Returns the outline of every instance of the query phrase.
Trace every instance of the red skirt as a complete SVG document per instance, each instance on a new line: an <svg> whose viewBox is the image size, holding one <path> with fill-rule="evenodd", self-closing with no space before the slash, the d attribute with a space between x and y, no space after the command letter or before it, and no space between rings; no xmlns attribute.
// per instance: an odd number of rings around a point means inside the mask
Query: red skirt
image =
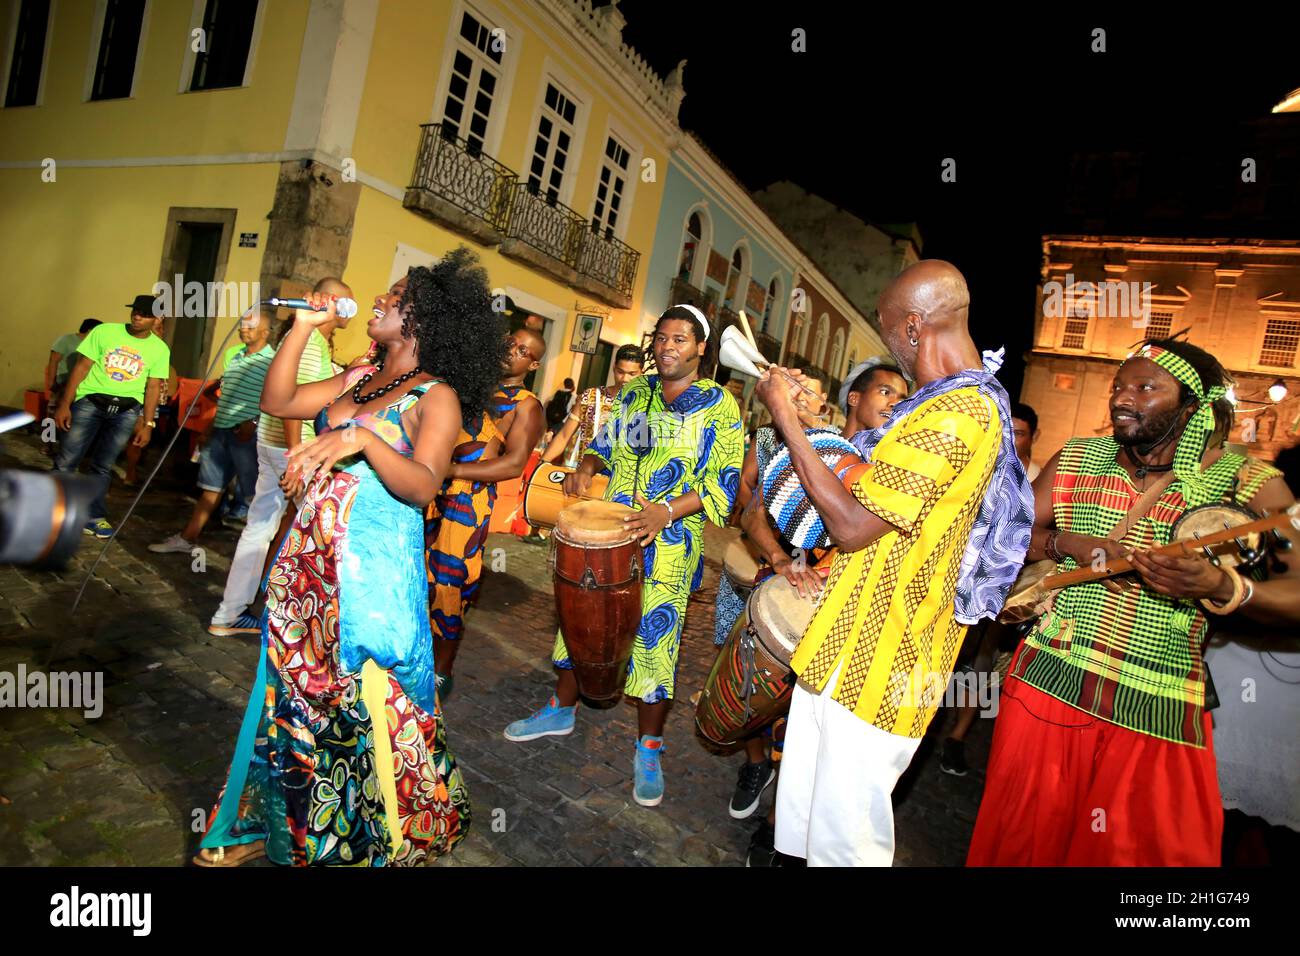
<svg viewBox="0 0 1300 956"><path fill-rule="evenodd" d="M1220 866L1223 814L1212 744L1210 714L1204 713L1206 748L1198 749L1120 727L1064 703L1018 679L1010 678L1003 687L982 802L967 859L967 866Z"/></svg>

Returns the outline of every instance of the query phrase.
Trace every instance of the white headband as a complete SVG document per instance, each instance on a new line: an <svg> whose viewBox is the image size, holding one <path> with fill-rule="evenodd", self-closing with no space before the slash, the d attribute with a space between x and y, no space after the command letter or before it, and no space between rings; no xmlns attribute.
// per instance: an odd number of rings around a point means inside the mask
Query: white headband
<svg viewBox="0 0 1300 956"><path fill-rule="evenodd" d="M703 312L693 305L687 304L680 304L669 307L684 309L690 312L703 326L705 341L711 336L711 328Z"/></svg>

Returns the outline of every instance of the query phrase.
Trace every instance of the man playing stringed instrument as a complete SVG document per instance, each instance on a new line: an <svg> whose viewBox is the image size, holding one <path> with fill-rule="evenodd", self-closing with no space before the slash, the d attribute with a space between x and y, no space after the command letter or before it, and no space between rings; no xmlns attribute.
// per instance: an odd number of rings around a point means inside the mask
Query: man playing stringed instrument
<svg viewBox="0 0 1300 956"><path fill-rule="evenodd" d="M1300 562L1295 551L1276 555L1284 570L1270 581L1252 580L1223 563L1219 568L1197 555L1156 555L1149 550L1170 542L1175 521L1192 508L1227 500L1273 514L1295 503L1277 469L1221 447L1232 423L1232 404L1226 398L1231 379L1213 356L1181 340L1163 339L1146 342L1118 368L1110 393L1112 436L1071 440L1050 460L1035 483L1036 515L1029 559L1053 558L1061 572L1127 556L1137 573L1126 581L1095 580L1062 588L1019 648L1002 695L983 797L967 865L1219 865L1223 818L1206 702L1207 673L1201 656L1212 618L1237 611L1260 623L1294 626L1300 619Z"/></svg>

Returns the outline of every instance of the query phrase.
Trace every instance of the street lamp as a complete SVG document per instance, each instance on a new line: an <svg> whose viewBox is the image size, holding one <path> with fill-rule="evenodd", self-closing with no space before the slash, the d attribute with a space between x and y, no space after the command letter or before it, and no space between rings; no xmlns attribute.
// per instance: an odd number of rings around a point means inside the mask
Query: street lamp
<svg viewBox="0 0 1300 956"><path fill-rule="evenodd" d="M1268 388L1267 392L1269 399L1275 403L1280 402L1286 398L1288 394L1288 387L1280 377Z"/></svg>

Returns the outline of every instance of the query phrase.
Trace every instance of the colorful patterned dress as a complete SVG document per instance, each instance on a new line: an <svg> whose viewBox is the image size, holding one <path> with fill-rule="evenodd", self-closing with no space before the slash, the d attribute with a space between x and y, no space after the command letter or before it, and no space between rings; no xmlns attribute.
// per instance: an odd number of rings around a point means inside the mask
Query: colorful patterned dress
<svg viewBox="0 0 1300 956"><path fill-rule="evenodd" d="M586 452L598 456L613 473L604 497L633 507L637 493L652 501L671 500L695 490L700 495L704 511L669 522L644 553L642 617L631 659L624 692L650 704L673 697L681 634L690 593L700 587L703 570L703 535L705 518L722 527L729 518L739 485L744 446L739 412L732 394L708 378L695 381L671 403L665 404L658 374L636 378L621 391L619 403ZM561 632L554 643L552 661L558 668L572 669Z"/></svg>
<svg viewBox="0 0 1300 956"><path fill-rule="evenodd" d="M232 846L265 839L267 857L279 864L412 865L449 851L464 835L470 821L468 795L449 749L435 689L432 649L425 604L421 511L392 496L363 456L313 482L268 576L266 607L262 622L262 653L227 782L210 819L202 847ZM367 428L408 458L414 448L400 418L428 388L422 384L379 412L366 412L347 423ZM318 435L329 429L325 408L315 419ZM359 367L349 379L350 385L371 367Z"/></svg>
<svg viewBox="0 0 1300 956"><path fill-rule="evenodd" d="M496 483L458 479L445 480L444 487L426 511L424 534L426 553L429 622L434 636L448 640L459 640L463 635L465 614L478 597L484 547L497 494ZM481 415L461 431L452 459L455 464L480 461L488 444L501 437L496 424L526 399L535 397L532 392L520 386L503 386L494 397L491 415Z"/></svg>

